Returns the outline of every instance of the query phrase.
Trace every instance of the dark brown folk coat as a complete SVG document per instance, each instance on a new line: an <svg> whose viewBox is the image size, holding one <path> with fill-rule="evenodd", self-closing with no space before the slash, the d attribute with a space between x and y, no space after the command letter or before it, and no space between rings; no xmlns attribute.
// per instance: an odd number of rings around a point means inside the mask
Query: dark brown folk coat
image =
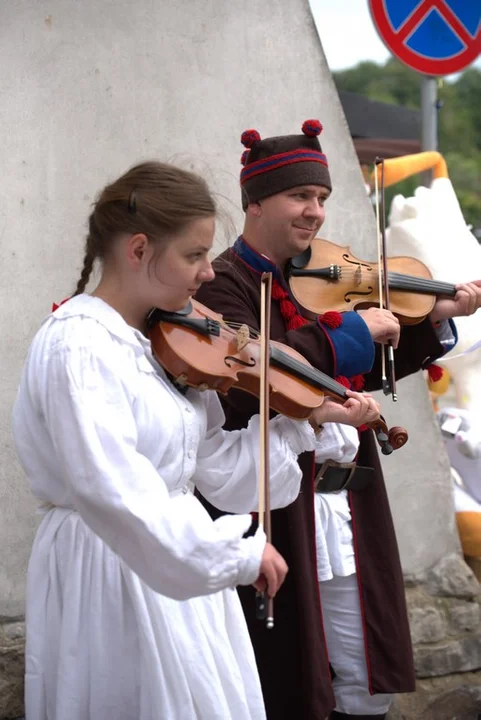
<svg viewBox="0 0 481 720"><path fill-rule="evenodd" d="M313 489L314 466L313 453L304 453L299 460L303 473L300 496L290 507L272 512L273 543L286 560L289 570L285 583L275 600L275 629L266 631L263 623L255 619L255 590L251 587L238 588L257 659L269 720L323 720L335 706L323 627L316 568ZM374 436L370 430L361 433L358 464L375 468L375 480L362 492L349 492L352 516L370 688L372 693L396 693L414 691L415 680L402 574L392 519ZM247 324L258 330L260 319L260 273L230 249L214 261L216 279L202 287L196 298L228 320ZM314 366L333 377L338 374L333 348L328 334L316 322L288 332L277 301L272 301L271 337L295 348ZM442 354L442 349L428 320L421 324L403 329L401 343L396 355L396 370L399 377L415 372L425 363ZM227 398L222 398L229 429L245 427L251 415L258 411L258 401L245 393L232 390ZM367 389L379 387L380 369L376 365L366 377Z"/></svg>

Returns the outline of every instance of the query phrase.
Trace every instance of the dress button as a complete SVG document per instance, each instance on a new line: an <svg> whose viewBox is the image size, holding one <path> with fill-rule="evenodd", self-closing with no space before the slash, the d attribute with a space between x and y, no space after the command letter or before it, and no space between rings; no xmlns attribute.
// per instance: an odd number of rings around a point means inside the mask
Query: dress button
<svg viewBox="0 0 481 720"><path fill-rule="evenodd" d="M190 459L194 458L195 454L194 450L192 449L191 448L188 452L188 456Z"/></svg>

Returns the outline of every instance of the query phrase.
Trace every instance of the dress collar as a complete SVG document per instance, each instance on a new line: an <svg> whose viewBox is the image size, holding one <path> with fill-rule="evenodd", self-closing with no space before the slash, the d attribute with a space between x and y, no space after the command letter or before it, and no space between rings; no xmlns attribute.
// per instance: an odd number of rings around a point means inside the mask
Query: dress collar
<svg viewBox="0 0 481 720"><path fill-rule="evenodd" d="M131 326L126 322L119 312L100 298L84 293L73 297L59 306L50 317L52 317L56 320L62 320L73 317L86 317L94 319L105 327L110 334L130 344L140 352L144 352L145 348L150 346L150 342L142 332Z"/></svg>

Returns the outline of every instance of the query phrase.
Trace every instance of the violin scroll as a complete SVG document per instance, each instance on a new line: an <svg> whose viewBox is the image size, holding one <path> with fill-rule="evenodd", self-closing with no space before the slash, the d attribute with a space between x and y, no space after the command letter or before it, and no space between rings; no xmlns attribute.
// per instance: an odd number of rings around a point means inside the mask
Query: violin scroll
<svg viewBox="0 0 481 720"><path fill-rule="evenodd" d="M407 443L408 439L408 432L403 428L399 426L395 426L390 429L388 434L389 442L394 450L398 449L402 447Z"/></svg>
<svg viewBox="0 0 481 720"><path fill-rule="evenodd" d="M408 440L408 434L406 430L400 426L396 426L390 429L387 426L384 420L381 418L377 421L368 425L374 432L382 453L384 455L389 455L394 451L404 446Z"/></svg>

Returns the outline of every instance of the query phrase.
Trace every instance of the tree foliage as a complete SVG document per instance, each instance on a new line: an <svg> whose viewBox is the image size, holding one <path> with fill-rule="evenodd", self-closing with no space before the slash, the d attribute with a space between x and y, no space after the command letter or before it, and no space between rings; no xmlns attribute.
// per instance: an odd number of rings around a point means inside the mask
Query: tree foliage
<svg viewBox="0 0 481 720"><path fill-rule="evenodd" d="M446 160L450 176L467 222L472 225L481 238L481 71L471 66L451 82L440 81L438 91L439 104L438 119L438 148ZM392 57L383 66L370 62L363 62L351 69L333 74L338 90L354 92L374 100L420 109L420 76ZM409 195L420 181L411 178L396 186L396 191Z"/></svg>

